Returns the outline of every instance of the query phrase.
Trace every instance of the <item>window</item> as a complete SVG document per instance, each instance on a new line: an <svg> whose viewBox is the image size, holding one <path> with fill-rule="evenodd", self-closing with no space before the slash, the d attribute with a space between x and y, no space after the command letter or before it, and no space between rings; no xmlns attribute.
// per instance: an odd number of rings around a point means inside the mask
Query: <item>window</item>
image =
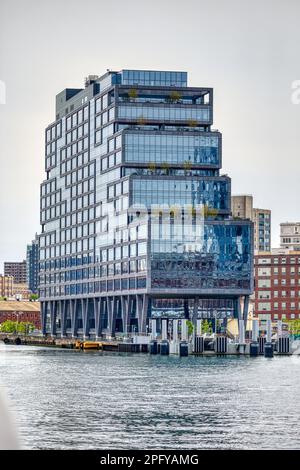
<svg viewBox="0 0 300 470"><path fill-rule="evenodd" d="M147 244L145 243L138 243L138 256L145 255L146 255L147 251Z"/></svg>
<svg viewBox="0 0 300 470"><path fill-rule="evenodd" d="M258 276L270 276L271 274L271 268L264 267L262 268L258 268Z"/></svg>
<svg viewBox="0 0 300 470"><path fill-rule="evenodd" d="M270 311L271 309L271 304L269 303L264 303L260 302L262 303L258 303L258 310L261 311Z"/></svg>

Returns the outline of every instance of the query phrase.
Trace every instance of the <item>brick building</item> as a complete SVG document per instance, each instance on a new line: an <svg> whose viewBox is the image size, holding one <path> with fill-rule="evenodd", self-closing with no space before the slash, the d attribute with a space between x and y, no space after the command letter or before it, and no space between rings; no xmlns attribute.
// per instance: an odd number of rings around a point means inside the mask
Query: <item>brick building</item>
<svg viewBox="0 0 300 470"><path fill-rule="evenodd" d="M13 296L13 290L14 278L11 276L6 276L0 275L0 296L3 297L9 297Z"/></svg>
<svg viewBox="0 0 300 470"><path fill-rule="evenodd" d="M14 282L17 283L27 283L27 267L25 259L24 261L20 262L4 262L4 275L7 276L13 276L14 278Z"/></svg>
<svg viewBox="0 0 300 470"><path fill-rule="evenodd" d="M255 281L254 304L254 314L263 320L271 318L272 320L283 319L300 319L300 253L282 249L280 250L274 250L270 253L265 253L261 252L255 255Z"/></svg>
<svg viewBox="0 0 300 470"><path fill-rule="evenodd" d="M28 302L14 301L0 301L0 324L7 320L17 321L22 322L30 322L34 324L37 329L41 329L40 312L40 303L27 301Z"/></svg>

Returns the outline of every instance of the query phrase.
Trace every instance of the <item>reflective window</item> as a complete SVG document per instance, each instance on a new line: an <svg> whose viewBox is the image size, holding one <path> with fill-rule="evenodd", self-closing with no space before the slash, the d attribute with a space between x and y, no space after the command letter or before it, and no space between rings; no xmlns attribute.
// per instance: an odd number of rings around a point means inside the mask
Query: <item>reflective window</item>
<svg viewBox="0 0 300 470"><path fill-rule="evenodd" d="M219 139L219 135L192 135L144 134L140 133L130 134L126 133L124 137L125 139L125 162L153 162L161 164L168 163L182 164L186 165L186 169L188 169L188 164L203 164L207 165L212 164L216 165L220 164Z"/></svg>
<svg viewBox="0 0 300 470"><path fill-rule="evenodd" d="M141 120L145 119L150 120L177 121L191 121L210 122L210 114L209 107L195 107L179 106L173 105L172 107L164 106L146 106L120 105L118 111L120 119L124 119Z"/></svg>
<svg viewBox="0 0 300 470"><path fill-rule="evenodd" d="M203 235L198 238L191 237L189 241L186 237L174 240L170 237L166 239L160 235L159 231L153 234L153 238L151 242L151 269L152 287L173 288L194 288L243 289L251 289L251 267L252 263L251 240L251 226L247 224L240 225L236 224L213 224L205 223Z"/></svg>
<svg viewBox="0 0 300 470"><path fill-rule="evenodd" d="M154 204L166 204L171 205L178 204L182 205L187 204L198 205L202 204L218 210L229 210L229 182L227 177L218 177L220 178L187 180L163 179L133 179L133 204L143 204L149 207Z"/></svg>

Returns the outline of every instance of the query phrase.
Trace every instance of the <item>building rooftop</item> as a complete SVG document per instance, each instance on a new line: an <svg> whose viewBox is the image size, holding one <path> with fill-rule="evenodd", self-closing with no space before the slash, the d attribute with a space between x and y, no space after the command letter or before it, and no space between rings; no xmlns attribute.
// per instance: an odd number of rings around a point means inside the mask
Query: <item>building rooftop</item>
<svg viewBox="0 0 300 470"><path fill-rule="evenodd" d="M300 222L282 222L284 223L280 223L280 225L300 225Z"/></svg>
<svg viewBox="0 0 300 470"><path fill-rule="evenodd" d="M177 71L142 70L132 70L124 69L120 71L112 71L108 69L105 74L100 76L96 75L88 75L84 81L84 88L67 88L60 92L56 97L56 120L74 110L89 100L94 96L105 91L114 85L142 86L153 87L171 87L186 88L187 84L188 76L187 72Z"/></svg>
<svg viewBox="0 0 300 470"><path fill-rule="evenodd" d="M39 312L40 310L40 302L34 301L22 301L8 300L6 301L0 301L0 311L28 311L32 312L34 311Z"/></svg>

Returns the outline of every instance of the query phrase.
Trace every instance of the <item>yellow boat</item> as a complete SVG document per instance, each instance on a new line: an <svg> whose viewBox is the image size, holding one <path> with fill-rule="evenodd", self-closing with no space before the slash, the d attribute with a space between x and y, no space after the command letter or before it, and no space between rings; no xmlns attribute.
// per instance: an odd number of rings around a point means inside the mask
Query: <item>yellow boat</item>
<svg viewBox="0 0 300 470"><path fill-rule="evenodd" d="M102 349L102 344L101 342L85 341L77 341L75 345L76 350L77 349L88 350L97 350Z"/></svg>

